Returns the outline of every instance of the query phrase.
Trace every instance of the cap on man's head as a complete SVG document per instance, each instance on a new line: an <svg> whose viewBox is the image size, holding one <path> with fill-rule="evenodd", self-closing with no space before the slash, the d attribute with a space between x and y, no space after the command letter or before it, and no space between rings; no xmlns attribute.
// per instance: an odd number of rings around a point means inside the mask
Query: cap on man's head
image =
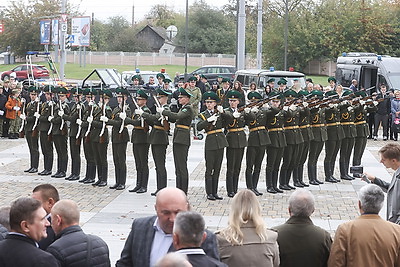
<svg viewBox="0 0 400 267"><path fill-rule="evenodd" d="M331 76L331 77L328 78L328 82L330 83L332 81L336 83L336 79L335 78Z"/></svg>
<svg viewBox="0 0 400 267"><path fill-rule="evenodd" d="M208 91L203 94L203 101L214 101L219 102L220 100L220 99L216 93L212 91Z"/></svg>
<svg viewBox="0 0 400 267"><path fill-rule="evenodd" d="M162 73L157 73L156 78L159 79L160 78L165 79L165 75Z"/></svg>
<svg viewBox="0 0 400 267"><path fill-rule="evenodd" d="M184 88L181 87L177 90L179 90L179 96L182 96L189 97L189 98L193 96L193 95L186 91Z"/></svg>
<svg viewBox="0 0 400 267"><path fill-rule="evenodd" d="M277 82L279 86L280 85L286 85L287 84L287 80L283 78L282 78Z"/></svg>
<svg viewBox="0 0 400 267"><path fill-rule="evenodd" d="M254 91L250 92L249 92L247 96L248 99L251 100L257 100L262 99L261 93L260 95L258 92Z"/></svg>
<svg viewBox="0 0 400 267"><path fill-rule="evenodd" d="M139 100L146 100L148 99L148 95L142 90L140 89L138 90L137 90L136 94L136 98Z"/></svg>
<svg viewBox="0 0 400 267"><path fill-rule="evenodd" d="M169 96L171 93L162 89L156 89L157 96Z"/></svg>
<svg viewBox="0 0 400 267"><path fill-rule="evenodd" d="M193 81L197 81L197 78L194 76L190 77L188 80L189 82Z"/></svg>
<svg viewBox="0 0 400 267"><path fill-rule="evenodd" d="M230 100L238 100L242 97L241 93L235 90L229 90L227 94L227 98Z"/></svg>

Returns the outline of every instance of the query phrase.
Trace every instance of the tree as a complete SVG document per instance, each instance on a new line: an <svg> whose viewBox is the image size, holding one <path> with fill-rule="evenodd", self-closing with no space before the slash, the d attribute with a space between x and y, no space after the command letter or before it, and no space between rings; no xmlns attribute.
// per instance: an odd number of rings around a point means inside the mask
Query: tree
<svg viewBox="0 0 400 267"><path fill-rule="evenodd" d="M145 17L149 19L153 22L152 23L154 26L166 28L171 25L175 25L177 21L177 16L178 18L179 14L175 12L170 8L168 8L166 4L158 4L154 6L153 6L149 12Z"/></svg>

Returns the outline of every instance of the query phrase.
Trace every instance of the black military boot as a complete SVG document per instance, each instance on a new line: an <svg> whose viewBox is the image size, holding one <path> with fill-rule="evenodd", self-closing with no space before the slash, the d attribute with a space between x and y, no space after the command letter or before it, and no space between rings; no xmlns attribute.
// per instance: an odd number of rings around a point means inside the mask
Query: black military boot
<svg viewBox="0 0 400 267"><path fill-rule="evenodd" d="M272 173L272 186L277 193L283 193L283 191L282 190L278 188L277 184L278 180L278 170L273 170Z"/></svg>
<svg viewBox="0 0 400 267"><path fill-rule="evenodd" d="M214 195L212 193L212 179L208 178L206 179L205 180L205 187L208 201L209 200L215 201L216 199Z"/></svg>
<svg viewBox="0 0 400 267"><path fill-rule="evenodd" d="M270 193L275 194L278 192L274 189L273 184L273 180L272 175L273 177L273 172L267 171L266 176L266 180L267 192Z"/></svg>
<svg viewBox="0 0 400 267"><path fill-rule="evenodd" d="M292 174L293 172L293 178L294 186L297 187L303 188L304 186L304 185L300 183L299 175L298 170L298 168L294 168L296 169L293 169Z"/></svg>
<svg viewBox="0 0 400 267"><path fill-rule="evenodd" d="M341 179L346 180L352 180L352 178L349 178L346 170L346 163L344 162L339 162L340 176Z"/></svg>
<svg viewBox="0 0 400 267"><path fill-rule="evenodd" d="M289 169L288 171L287 169L286 180L286 184L291 190L296 189L295 187L290 185L289 182L293 172L293 169Z"/></svg>
<svg viewBox="0 0 400 267"><path fill-rule="evenodd" d="M332 178L331 167L331 166L330 162L326 162L326 163L324 162L325 179L326 182L337 183L337 180Z"/></svg>
<svg viewBox="0 0 400 267"><path fill-rule="evenodd" d="M312 165L308 165L308 171L309 183L312 185L318 185L320 184L316 181L316 177L314 175L314 168L316 168L316 166Z"/></svg>
<svg viewBox="0 0 400 267"><path fill-rule="evenodd" d="M279 180L280 186L279 184L279 189L286 190L291 190L291 188L286 184L287 182L287 172L289 172L285 169L281 169L279 175Z"/></svg>

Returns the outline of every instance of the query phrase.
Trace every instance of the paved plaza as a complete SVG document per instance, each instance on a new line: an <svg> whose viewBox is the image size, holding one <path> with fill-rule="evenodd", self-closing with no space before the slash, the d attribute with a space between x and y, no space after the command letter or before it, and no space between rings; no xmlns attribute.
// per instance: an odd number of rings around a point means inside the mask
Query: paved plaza
<svg viewBox="0 0 400 267"><path fill-rule="evenodd" d="M36 185L43 183L51 183L56 186L60 193L61 198L72 199L77 202L81 210L81 224L85 232L98 235L106 241L109 247L112 264L117 260L130 230L131 223L134 218L155 214L154 208L155 198L150 195L156 189L154 164L151 155L149 156L150 174L148 192L144 194L129 193L128 189L134 188L136 175L132 150L132 143L128 145L127 159L128 169L127 189L122 191L111 190L107 187L100 188L60 179L40 176L36 174L27 174L22 171L29 168L29 154L27 145L24 139L14 140L0 139L0 206L10 205L13 200L21 196L28 196ZM203 154L204 140L193 140L190 148L188 165L190 176L188 197L192 208L204 215L207 226L211 231L226 227L231 199L226 196L225 181L226 164L224 160L219 186L219 194L225 197L220 201L208 201L205 194L204 185L205 160ZM357 190L366 183L358 179L351 181L343 181L337 184L326 183L319 186L311 186L307 188L316 196L316 209L312 217L315 224L327 230L333 234L339 224L345 221L353 219L358 216L357 201ZM258 197L263 208L262 212L268 227L283 224L288 217L287 202L290 192L275 195L266 193L265 176L265 158L258 188L265 195ZM368 140L367 147L363 157L364 170L373 174L385 180L390 182L392 172L379 163L378 149L388 142ZM168 185L175 186L174 165L171 146L169 146L167 159ZM109 174L108 181L109 185L114 184L114 171L110 142L108 150ZM322 152L318 164L319 179L323 181L323 164L324 152ZM240 178L239 189L245 187L243 164ZM81 175L84 175L85 163L82 150L82 168ZM338 165L336 163L335 177L339 176ZM56 154L52 171L56 170ZM39 172L43 169L40 161ZM380 215L385 219L385 211ZM303 179L308 183L308 178Z"/></svg>

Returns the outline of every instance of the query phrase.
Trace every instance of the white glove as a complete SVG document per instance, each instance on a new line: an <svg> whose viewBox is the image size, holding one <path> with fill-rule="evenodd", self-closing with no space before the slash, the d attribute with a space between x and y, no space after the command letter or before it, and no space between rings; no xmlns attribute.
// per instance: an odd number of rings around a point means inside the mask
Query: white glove
<svg viewBox="0 0 400 267"><path fill-rule="evenodd" d="M53 116L49 116L48 119L49 122L51 122L54 117Z"/></svg>
<svg viewBox="0 0 400 267"><path fill-rule="evenodd" d="M345 100L342 102L344 105L348 105L349 103L349 101L347 100Z"/></svg>
<svg viewBox="0 0 400 267"><path fill-rule="evenodd" d="M135 114L140 116L145 112L141 109L136 109L135 112Z"/></svg>
<svg viewBox="0 0 400 267"><path fill-rule="evenodd" d="M34 115L35 118L39 118L40 116L41 115L37 112L35 112Z"/></svg>
<svg viewBox="0 0 400 267"><path fill-rule="evenodd" d="M105 122L105 123L108 122L109 119L105 116L101 116L100 119L100 121Z"/></svg>
<svg viewBox="0 0 400 267"><path fill-rule="evenodd" d="M76 109L79 110L82 108L80 104L77 104Z"/></svg>
<svg viewBox="0 0 400 267"><path fill-rule="evenodd" d="M48 106L53 106L53 101L49 101L48 104Z"/></svg>
<svg viewBox="0 0 400 267"><path fill-rule="evenodd" d="M292 111L296 111L297 107L297 106L293 104L291 105L290 105L289 109Z"/></svg>
<svg viewBox="0 0 400 267"><path fill-rule="evenodd" d="M258 113L259 110L257 106L255 106L251 108L251 112L254 113Z"/></svg>
<svg viewBox="0 0 400 267"><path fill-rule="evenodd" d="M353 110L353 106L352 108L351 106L347 108L348 111L352 111Z"/></svg>
<svg viewBox="0 0 400 267"><path fill-rule="evenodd" d="M303 107L306 107L304 108L308 107L309 103L308 105L308 102L303 102L302 105L303 103Z"/></svg>
<svg viewBox="0 0 400 267"><path fill-rule="evenodd" d="M76 121L76 124L81 125L82 124L82 120L78 118Z"/></svg>
<svg viewBox="0 0 400 267"><path fill-rule="evenodd" d="M219 113L224 113L224 109L221 105L217 105L217 108L216 108Z"/></svg>
<svg viewBox="0 0 400 267"><path fill-rule="evenodd" d="M35 102L39 102L40 101L39 97L36 97Z"/></svg>
<svg viewBox="0 0 400 267"><path fill-rule="evenodd" d="M103 103L101 102L99 102L98 105L100 108L102 107Z"/></svg>
<svg viewBox="0 0 400 267"><path fill-rule="evenodd" d="M379 103L378 101L373 101L373 103L376 107Z"/></svg>
<svg viewBox="0 0 400 267"><path fill-rule="evenodd" d="M266 109L269 109L270 107L269 103L264 103L262 107Z"/></svg>
<svg viewBox="0 0 400 267"><path fill-rule="evenodd" d="M119 112L119 117L123 120L125 120L127 116L125 112L121 112L120 114Z"/></svg>
<svg viewBox="0 0 400 267"><path fill-rule="evenodd" d="M94 104L93 100L92 102L91 100L88 104L89 106L93 106Z"/></svg>
<svg viewBox="0 0 400 267"><path fill-rule="evenodd" d="M0 116L4 115L4 111L2 110L0 110Z"/></svg>
<svg viewBox="0 0 400 267"><path fill-rule="evenodd" d="M172 98L171 101L171 105L177 105L178 103L176 99L174 98Z"/></svg>
<svg viewBox="0 0 400 267"><path fill-rule="evenodd" d="M284 111L288 111L289 109L289 107L288 106L284 106L283 109Z"/></svg>
<svg viewBox="0 0 400 267"><path fill-rule="evenodd" d="M12 108L16 111L19 111L20 109L21 108L16 106Z"/></svg>
<svg viewBox="0 0 400 267"><path fill-rule="evenodd" d="M59 110L58 113L58 114L61 118L64 114L64 111L63 110Z"/></svg>
<svg viewBox="0 0 400 267"><path fill-rule="evenodd" d="M19 117L23 120L27 119L26 118L26 115L25 114L21 114Z"/></svg>
<svg viewBox="0 0 400 267"><path fill-rule="evenodd" d="M164 108L162 107L157 107L156 109L157 113L163 114L162 113L164 110Z"/></svg>
<svg viewBox="0 0 400 267"><path fill-rule="evenodd" d="M87 119L88 124L89 123L92 123L93 121L93 117L91 116L90 115Z"/></svg>
<svg viewBox="0 0 400 267"><path fill-rule="evenodd" d="M336 103L334 104L333 104L336 109L338 106L338 104Z"/></svg>
<svg viewBox="0 0 400 267"><path fill-rule="evenodd" d="M244 108L244 111L246 114L250 113L251 109L252 108L246 107L248 108Z"/></svg>
<svg viewBox="0 0 400 267"><path fill-rule="evenodd" d="M241 113L237 111L236 110L233 114L234 119L235 118L239 118L241 115Z"/></svg>
<svg viewBox="0 0 400 267"><path fill-rule="evenodd" d="M26 102L25 98L21 98L21 103L25 103Z"/></svg>
<svg viewBox="0 0 400 267"><path fill-rule="evenodd" d="M362 105L366 104L365 103L365 101L363 100L359 100L359 103Z"/></svg>
<svg viewBox="0 0 400 267"><path fill-rule="evenodd" d="M208 122L213 122L217 120L218 118L216 114L214 114L208 118L207 119Z"/></svg>

